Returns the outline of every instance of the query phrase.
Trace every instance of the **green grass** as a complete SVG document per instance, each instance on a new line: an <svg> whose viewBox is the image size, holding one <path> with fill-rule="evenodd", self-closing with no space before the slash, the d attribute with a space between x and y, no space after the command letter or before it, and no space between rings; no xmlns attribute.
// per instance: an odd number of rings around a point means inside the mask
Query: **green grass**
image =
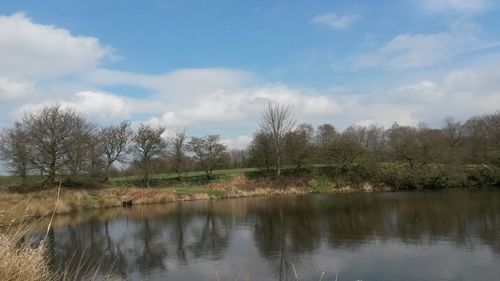
<svg viewBox="0 0 500 281"><path fill-rule="evenodd" d="M21 177L17 176L0 176L0 186L8 186L19 185L23 182L22 181ZM29 176L25 179L28 184L32 184L44 181L44 177L38 176Z"/></svg>
<svg viewBox="0 0 500 281"><path fill-rule="evenodd" d="M334 183L331 178L328 177L324 175L319 175L313 179L309 182L309 186L313 192L323 192L331 189L334 185Z"/></svg>
<svg viewBox="0 0 500 281"><path fill-rule="evenodd" d="M163 186L197 186L207 182L205 171L195 171L182 174L182 182L177 182L177 173L162 173L152 174L149 178L153 181L160 181L164 183ZM237 174L248 172L253 172L259 170L256 168L241 168L237 169L229 169L213 170L214 179L209 182L223 181ZM138 175L110 178L110 182L117 186L126 187L134 186L133 181L140 181L143 177L143 175ZM20 185L22 181L20 177L16 176L0 176L0 188L4 187ZM33 184L41 182L46 178L40 176L27 176L27 184Z"/></svg>
<svg viewBox="0 0 500 281"><path fill-rule="evenodd" d="M202 186L184 186L182 187L174 187L172 188L175 194L179 196L187 195L202 194L206 194L209 196L214 196L219 197L225 194L225 192L221 190L208 190L206 189Z"/></svg>
<svg viewBox="0 0 500 281"><path fill-rule="evenodd" d="M313 178L309 184L311 189L319 191L330 188L340 182L351 183L359 183L370 181L375 184L387 185L400 189L404 189L421 187L428 188L438 188L447 186L488 185L500 186L500 169L495 167L482 165L449 166L442 164L427 165L425 169L418 169L410 170L407 163L381 163L376 167L353 166L352 170L348 173L339 171L339 165L322 165L316 164L308 165L299 171L293 166L282 167L283 177ZM236 169L222 169L213 171L213 178L208 180L204 171L198 171L183 173L180 181L175 173L159 173L150 175L150 186L158 188L171 188L182 194L203 193L204 186L209 183L221 183L232 179L235 175L244 174L250 179L258 178L266 175L267 173L257 168L240 168ZM138 175L110 178L111 185L118 187L143 187L142 174ZM20 177L12 176L0 176L0 188L5 189L11 186L20 185L21 181ZM28 176L27 184L35 184L43 181L45 177L37 176Z"/></svg>
<svg viewBox="0 0 500 281"><path fill-rule="evenodd" d="M213 179L207 180L205 172L201 171L190 172L182 174L182 178L179 180L176 173L164 173L152 174L150 177L150 186L157 188L167 188L178 189L182 192L193 193L194 188L201 187L209 183L213 183L224 182L232 179L236 175L244 173L249 174L259 170L256 168L242 168L238 169L229 169L213 170ZM143 185L142 181L143 177L141 174L131 176L111 178L110 181L114 186L121 187L135 187ZM201 193L197 191L194 193Z"/></svg>
<svg viewBox="0 0 500 281"><path fill-rule="evenodd" d="M214 176L228 175L232 175L246 172L250 172L257 171L257 168L238 168L236 169L228 169L214 170L213 173ZM173 179L177 178L177 173L159 173L157 174L152 174L149 178L153 180L156 179ZM132 175L134 176L117 177L109 179L112 182L132 180L139 180L143 178L143 175ZM196 171L192 172L182 173L182 177L184 178L201 177L205 177L206 175L204 171Z"/></svg>

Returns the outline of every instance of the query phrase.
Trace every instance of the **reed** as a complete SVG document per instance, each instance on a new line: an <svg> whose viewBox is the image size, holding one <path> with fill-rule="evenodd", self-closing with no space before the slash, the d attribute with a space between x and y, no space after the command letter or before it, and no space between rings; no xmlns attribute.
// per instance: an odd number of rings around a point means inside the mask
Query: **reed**
<svg viewBox="0 0 500 281"><path fill-rule="evenodd" d="M24 239L31 229L29 224L21 224L9 229L5 232L0 234L0 280L11 281L34 281L57 280L56 276L50 271L45 258L46 254L45 248L42 243L39 246L33 247L31 241L26 240Z"/></svg>
<svg viewBox="0 0 500 281"><path fill-rule="evenodd" d="M101 270L101 266L103 257L96 263L91 263L83 254L77 259L75 257L66 264L62 271L56 271L50 268L48 264L48 257L55 253L48 253L45 246L51 229L54 217L60 203L61 184L59 184L57 195L53 209L52 215L47 227L47 231L43 239L37 243L30 239L26 239L35 227L36 221L28 222L21 217L20 223L1 229L0 236L0 280L5 281L70 281L83 280L87 281L100 280L111 280L112 274L112 267L104 271L105 275L98 275Z"/></svg>

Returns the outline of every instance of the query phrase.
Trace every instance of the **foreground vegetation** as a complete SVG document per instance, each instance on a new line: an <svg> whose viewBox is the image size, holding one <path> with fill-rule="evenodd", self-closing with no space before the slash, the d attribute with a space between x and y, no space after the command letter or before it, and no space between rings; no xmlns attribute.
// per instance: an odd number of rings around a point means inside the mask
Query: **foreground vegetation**
<svg viewBox="0 0 500 281"><path fill-rule="evenodd" d="M25 237L30 237L30 233L36 228L36 224L30 223L25 221L18 225L0 230L0 280L11 281L68 281L85 280L89 281L98 280L112 280L113 266L104 268L100 266L101 261L103 257L96 261L91 261L83 256L74 256L67 260L64 267L57 269L52 266L49 261L54 253L48 251L49 245L49 238L54 229L50 227L53 220L49 223L49 229L43 239L37 242Z"/></svg>
<svg viewBox="0 0 500 281"><path fill-rule="evenodd" d="M26 243L21 243L19 242L23 234L19 232L4 234L0 233L0 280L16 280L35 281L56 280L50 271L45 258L45 251L43 247L44 246L34 247Z"/></svg>

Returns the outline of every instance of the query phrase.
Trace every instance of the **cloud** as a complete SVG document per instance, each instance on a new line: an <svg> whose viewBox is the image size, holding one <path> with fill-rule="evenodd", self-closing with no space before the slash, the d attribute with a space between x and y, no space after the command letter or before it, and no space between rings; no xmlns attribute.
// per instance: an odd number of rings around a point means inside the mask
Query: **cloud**
<svg viewBox="0 0 500 281"><path fill-rule="evenodd" d="M18 13L8 16L0 15L0 53L2 57L0 61L0 77L23 78L34 78L34 79L55 77L68 74L76 73L96 67L102 59L113 56L113 52L111 48L101 44L97 38L72 35L68 30L51 25L36 24L23 13Z"/></svg>
<svg viewBox="0 0 500 281"><path fill-rule="evenodd" d="M423 9L428 12L432 13L445 12L450 12L471 13L480 12L486 10L489 5L489 1L485 0L416 0L418 5Z"/></svg>
<svg viewBox="0 0 500 281"><path fill-rule="evenodd" d="M267 102L274 101L289 103L297 108L297 113L308 118L318 118L322 116L333 116L339 114L342 110L339 105L325 94L309 89L296 89L280 83L259 84L255 74L240 70L217 68L209 68L205 69L184 69L157 75L147 75L136 73L98 69L85 75L85 80L97 86L124 85L145 88L153 93L147 98L152 103L163 103L163 112L159 113L154 109L149 112L156 115L149 119L149 123L156 126L181 127L210 123L221 124L225 122L231 123L258 118L258 114Z"/></svg>
<svg viewBox="0 0 500 281"><path fill-rule="evenodd" d="M24 105L15 112L19 115L25 110L35 110L48 103L59 102L63 107L74 108L90 119L103 124L129 118L137 122L146 122L155 126L163 126L171 130L178 128L188 128L192 135L220 133L230 148L241 148L248 144L248 137L256 128L258 119L267 102L281 102L294 106L298 122L309 122L316 126L328 122L341 129L353 124L377 124L388 127L394 122L406 125L416 125L420 122L426 122L433 126L439 126L444 117L451 116L464 120L475 114L491 113L500 110L500 91L497 86L500 82L500 60L492 58L491 63L453 70L441 77L419 80L401 85L378 89L368 93L358 94L352 92L297 88L281 83L271 83L245 87L224 88L223 84L214 91L204 90L190 96L179 92L175 102L170 102L161 95L153 95L140 99L122 97L112 93L100 91L82 91L65 98L53 99L40 103L32 103Z"/></svg>
<svg viewBox="0 0 500 281"><path fill-rule="evenodd" d="M318 25L326 26L333 29L348 29L358 20L359 16L355 14L338 15L332 12L328 12L328 13L317 15L312 18L311 23Z"/></svg>
<svg viewBox="0 0 500 281"><path fill-rule="evenodd" d="M340 128L353 124L365 125L374 123L388 127L395 121L405 125L416 125L420 122L426 122L438 126L443 118L450 115L465 119L476 114L493 112L500 109L500 92L497 86L500 82L500 78L495 73L500 73L500 62L496 59L491 60L498 62L453 70L440 78L426 79L357 94L350 91L340 91L300 88L281 83L258 84L253 86L236 85L233 81L228 83L226 88L223 83L194 92L187 90L190 94L182 92L182 83L177 80L179 92L175 92L175 99L161 94L155 94L139 99L122 97L112 93L97 91L81 91L69 97L52 100L50 102L58 102L67 107L75 108L87 117L100 122L109 122L109 118L117 120L130 118L138 122L146 122L155 126L163 126L169 129L187 128L194 134L221 133L231 147L240 147L245 141L244 137L238 140L238 136L245 136L255 130L260 113L268 102L279 102L293 105L299 122L309 122L315 125L329 122ZM23 106L23 110L27 108L38 108L45 103ZM188 88L192 82L181 75Z"/></svg>
<svg viewBox="0 0 500 281"><path fill-rule="evenodd" d="M130 116L132 112L133 101L125 99L125 98L106 93L89 91L86 91L75 94L75 100L71 102L63 102L62 105L76 110L87 116L103 118L126 118Z"/></svg>
<svg viewBox="0 0 500 281"><path fill-rule="evenodd" d="M375 123L389 127L395 121L405 125L416 125L420 122L428 122L435 126L440 124L444 117L451 116L464 120L476 114L492 113L500 109L500 91L497 86L500 82L500 77L494 74L500 71L500 61L451 71L440 78L405 84L397 87L386 89L380 89L363 96L349 97L340 102L341 107L348 109L343 117L352 123L365 124L371 124Z"/></svg>
<svg viewBox="0 0 500 281"><path fill-rule="evenodd" d="M223 139L224 144L227 146L228 150L237 149L244 149L248 147L252 140L252 137L247 135L242 135L235 138L227 138Z"/></svg>
<svg viewBox="0 0 500 281"><path fill-rule="evenodd" d="M449 61L456 56L480 48L485 44L478 39L479 28L473 24L465 22L458 22L454 24L449 32L430 33L402 34L398 35L374 52L361 55L355 60L354 67L356 69L379 66L391 69L404 69L425 68L443 64Z"/></svg>
<svg viewBox="0 0 500 281"><path fill-rule="evenodd" d="M124 119L129 118L131 114L140 110L137 106L137 102L141 103L140 101L136 101L108 93L92 91L84 91L76 93L70 100L63 99L47 101L40 103L29 103L24 105L13 113L19 118L23 114L26 112L33 112L38 110L45 106L56 103L61 105L64 108L72 109L80 113L84 116L93 120L111 118L120 118Z"/></svg>
<svg viewBox="0 0 500 281"><path fill-rule="evenodd" d="M149 122L154 125L181 127L189 126L194 124L221 123L231 124L252 120L253 124L259 118L259 114L268 102L279 102L288 104L294 107L298 116L302 118L314 118L331 117L340 114L342 110L341 106L332 99L325 95L313 90L292 88L284 84L276 83L233 91L220 90L212 93L201 93L194 99L189 99L185 106L175 106L158 117L151 118Z"/></svg>
<svg viewBox="0 0 500 281"><path fill-rule="evenodd" d="M33 91L34 87L32 83L24 81L17 81L8 77L0 77L0 100L4 100L17 99L22 97Z"/></svg>
<svg viewBox="0 0 500 281"><path fill-rule="evenodd" d="M0 79L0 94L7 90L9 95L2 95L3 98L25 97L15 102L21 104L20 109L15 109L12 113L12 118L18 118L24 110L35 109L51 103L59 103L64 106L74 108L93 120L122 117L137 120L156 116L157 124L166 124L170 127L180 127L190 124L197 120L217 122L225 120L226 116L237 116L239 112L228 107L237 102L231 94L242 90L255 84L256 78L254 74L241 70L218 68L207 68L203 69L181 69L158 75L119 71L104 69L95 69L81 74L76 81L68 82L57 80L46 80L31 91L37 93L29 96L22 93L29 88L11 79ZM146 89L144 92L128 93L128 97L120 96L121 86ZM113 92L98 90L101 88L119 86ZM193 108L197 111L188 111ZM5 110L12 110L12 107Z"/></svg>
<svg viewBox="0 0 500 281"><path fill-rule="evenodd" d="M235 69L217 68L200 68L198 69L181 69L162 74L155 75L104 69L96 69L84 75L83 78L86 82L91 83L97 86L125 85L138 87L149 90L158 95L169 96L170 98L192 96L214 92L223 89L237 89L254 83L256 79L255 75L249 72Z"/></svg>

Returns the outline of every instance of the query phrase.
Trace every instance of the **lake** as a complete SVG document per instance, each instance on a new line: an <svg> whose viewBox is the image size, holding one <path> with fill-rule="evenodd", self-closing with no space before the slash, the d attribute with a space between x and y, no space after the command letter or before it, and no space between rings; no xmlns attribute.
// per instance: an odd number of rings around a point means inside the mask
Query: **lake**
<svg viewBox="0 0 500 281"><path fill-rule="evenodd" d="M128 280L297 280L327 280L406 280L500 280L500 191L470 191L454 190L433 192L364 193L301 196L276 198L252 198L209 201L181 202L163 205L95 210L73 215L56 217L54 230L49 233L50 263L56 267L67 263L70 268L75 260L83 259L92 267L99 266L103 275L112 265L115 277Z"/></svg>

